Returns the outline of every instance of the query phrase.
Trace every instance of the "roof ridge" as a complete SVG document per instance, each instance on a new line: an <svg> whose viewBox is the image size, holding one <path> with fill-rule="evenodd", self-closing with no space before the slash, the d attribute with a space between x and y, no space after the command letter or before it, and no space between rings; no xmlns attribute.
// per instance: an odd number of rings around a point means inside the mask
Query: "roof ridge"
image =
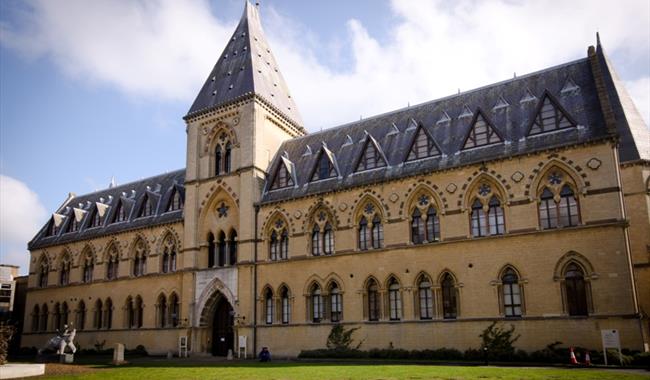
<svg viewBox="0 0 650 380"><path fill-rule="evenodd" d="M159 177L176 174L181 172L185 172L186 168L182 168L159 174L137 180L130 181L122 184L120 184L114 187L109 187L97 190L79 195L75 195L74 199L89 196L98 193L106 192L111 191L116 191L123 187L129 186L137 183L141 183Z"/></svg>

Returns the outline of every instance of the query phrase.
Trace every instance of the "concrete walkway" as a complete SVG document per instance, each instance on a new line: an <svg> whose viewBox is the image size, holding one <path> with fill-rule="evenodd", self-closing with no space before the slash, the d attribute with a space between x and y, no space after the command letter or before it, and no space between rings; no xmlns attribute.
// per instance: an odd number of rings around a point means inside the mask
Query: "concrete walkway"
<svg viewBox="0 0 650 380"><path fill-rule="evenodd" d="M0 366L0 379L8 379L28 377L44 375L45 371L45 364L34 364L12 363L7 363L7 364Z"/></svg>

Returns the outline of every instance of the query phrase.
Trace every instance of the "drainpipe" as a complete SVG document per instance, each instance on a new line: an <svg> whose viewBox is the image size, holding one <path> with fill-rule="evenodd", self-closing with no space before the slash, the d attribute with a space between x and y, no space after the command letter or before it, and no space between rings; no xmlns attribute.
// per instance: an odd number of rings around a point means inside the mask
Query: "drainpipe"
<svg viewBox="0 0 650 380"><path fill-rule="evenodd" d="M253 357L255 358L257 351L257 302L256 298L257 292L257 280L258 282L257 273L258 249L258 218L260 207L256 204L254 207L255 214L254 215L254 251L253 274L253 295L252 299L253 305Z"/></svg>

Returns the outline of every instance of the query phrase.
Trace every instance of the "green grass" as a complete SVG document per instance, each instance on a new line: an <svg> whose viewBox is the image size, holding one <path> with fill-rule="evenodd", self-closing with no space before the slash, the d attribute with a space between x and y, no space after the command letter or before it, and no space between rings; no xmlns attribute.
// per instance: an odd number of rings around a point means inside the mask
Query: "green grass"
<svg viewBox="0 0 650 380"><path fill-rule="evenodd" d="M532 380L543 379L561 380L602 379L642 379L649 380L647 376L607 370L585 369L476 367L452 366L352 364L277 363L267 364L249 362L233 364L146 363L104 368L97 366L98 370L92 373L86 373L75 376L70 375L43 377L47 379L68 379L72 378L95 379L126 379L149 380L180 379L208 379L231 380L247 379L308 380L358 379L406 380L427 379L442 379L446 380L477 379L485 380L496 379L503 380L528 379Z"/></svg>

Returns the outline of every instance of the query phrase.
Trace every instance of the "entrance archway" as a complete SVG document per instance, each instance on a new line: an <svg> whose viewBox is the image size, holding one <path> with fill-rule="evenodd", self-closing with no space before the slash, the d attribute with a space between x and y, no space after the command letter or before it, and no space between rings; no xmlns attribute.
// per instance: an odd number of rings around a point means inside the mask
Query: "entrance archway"
<svg viewBox="0 0 650 380"><path fill-rule="evenodd" d="M229 349L233 349L234 343L234 330L233 332L234 313L233 309L229 302L224 297L220 297L216 303L213 315L212 326L211 352L213 356L226 356Z"/></svg>

